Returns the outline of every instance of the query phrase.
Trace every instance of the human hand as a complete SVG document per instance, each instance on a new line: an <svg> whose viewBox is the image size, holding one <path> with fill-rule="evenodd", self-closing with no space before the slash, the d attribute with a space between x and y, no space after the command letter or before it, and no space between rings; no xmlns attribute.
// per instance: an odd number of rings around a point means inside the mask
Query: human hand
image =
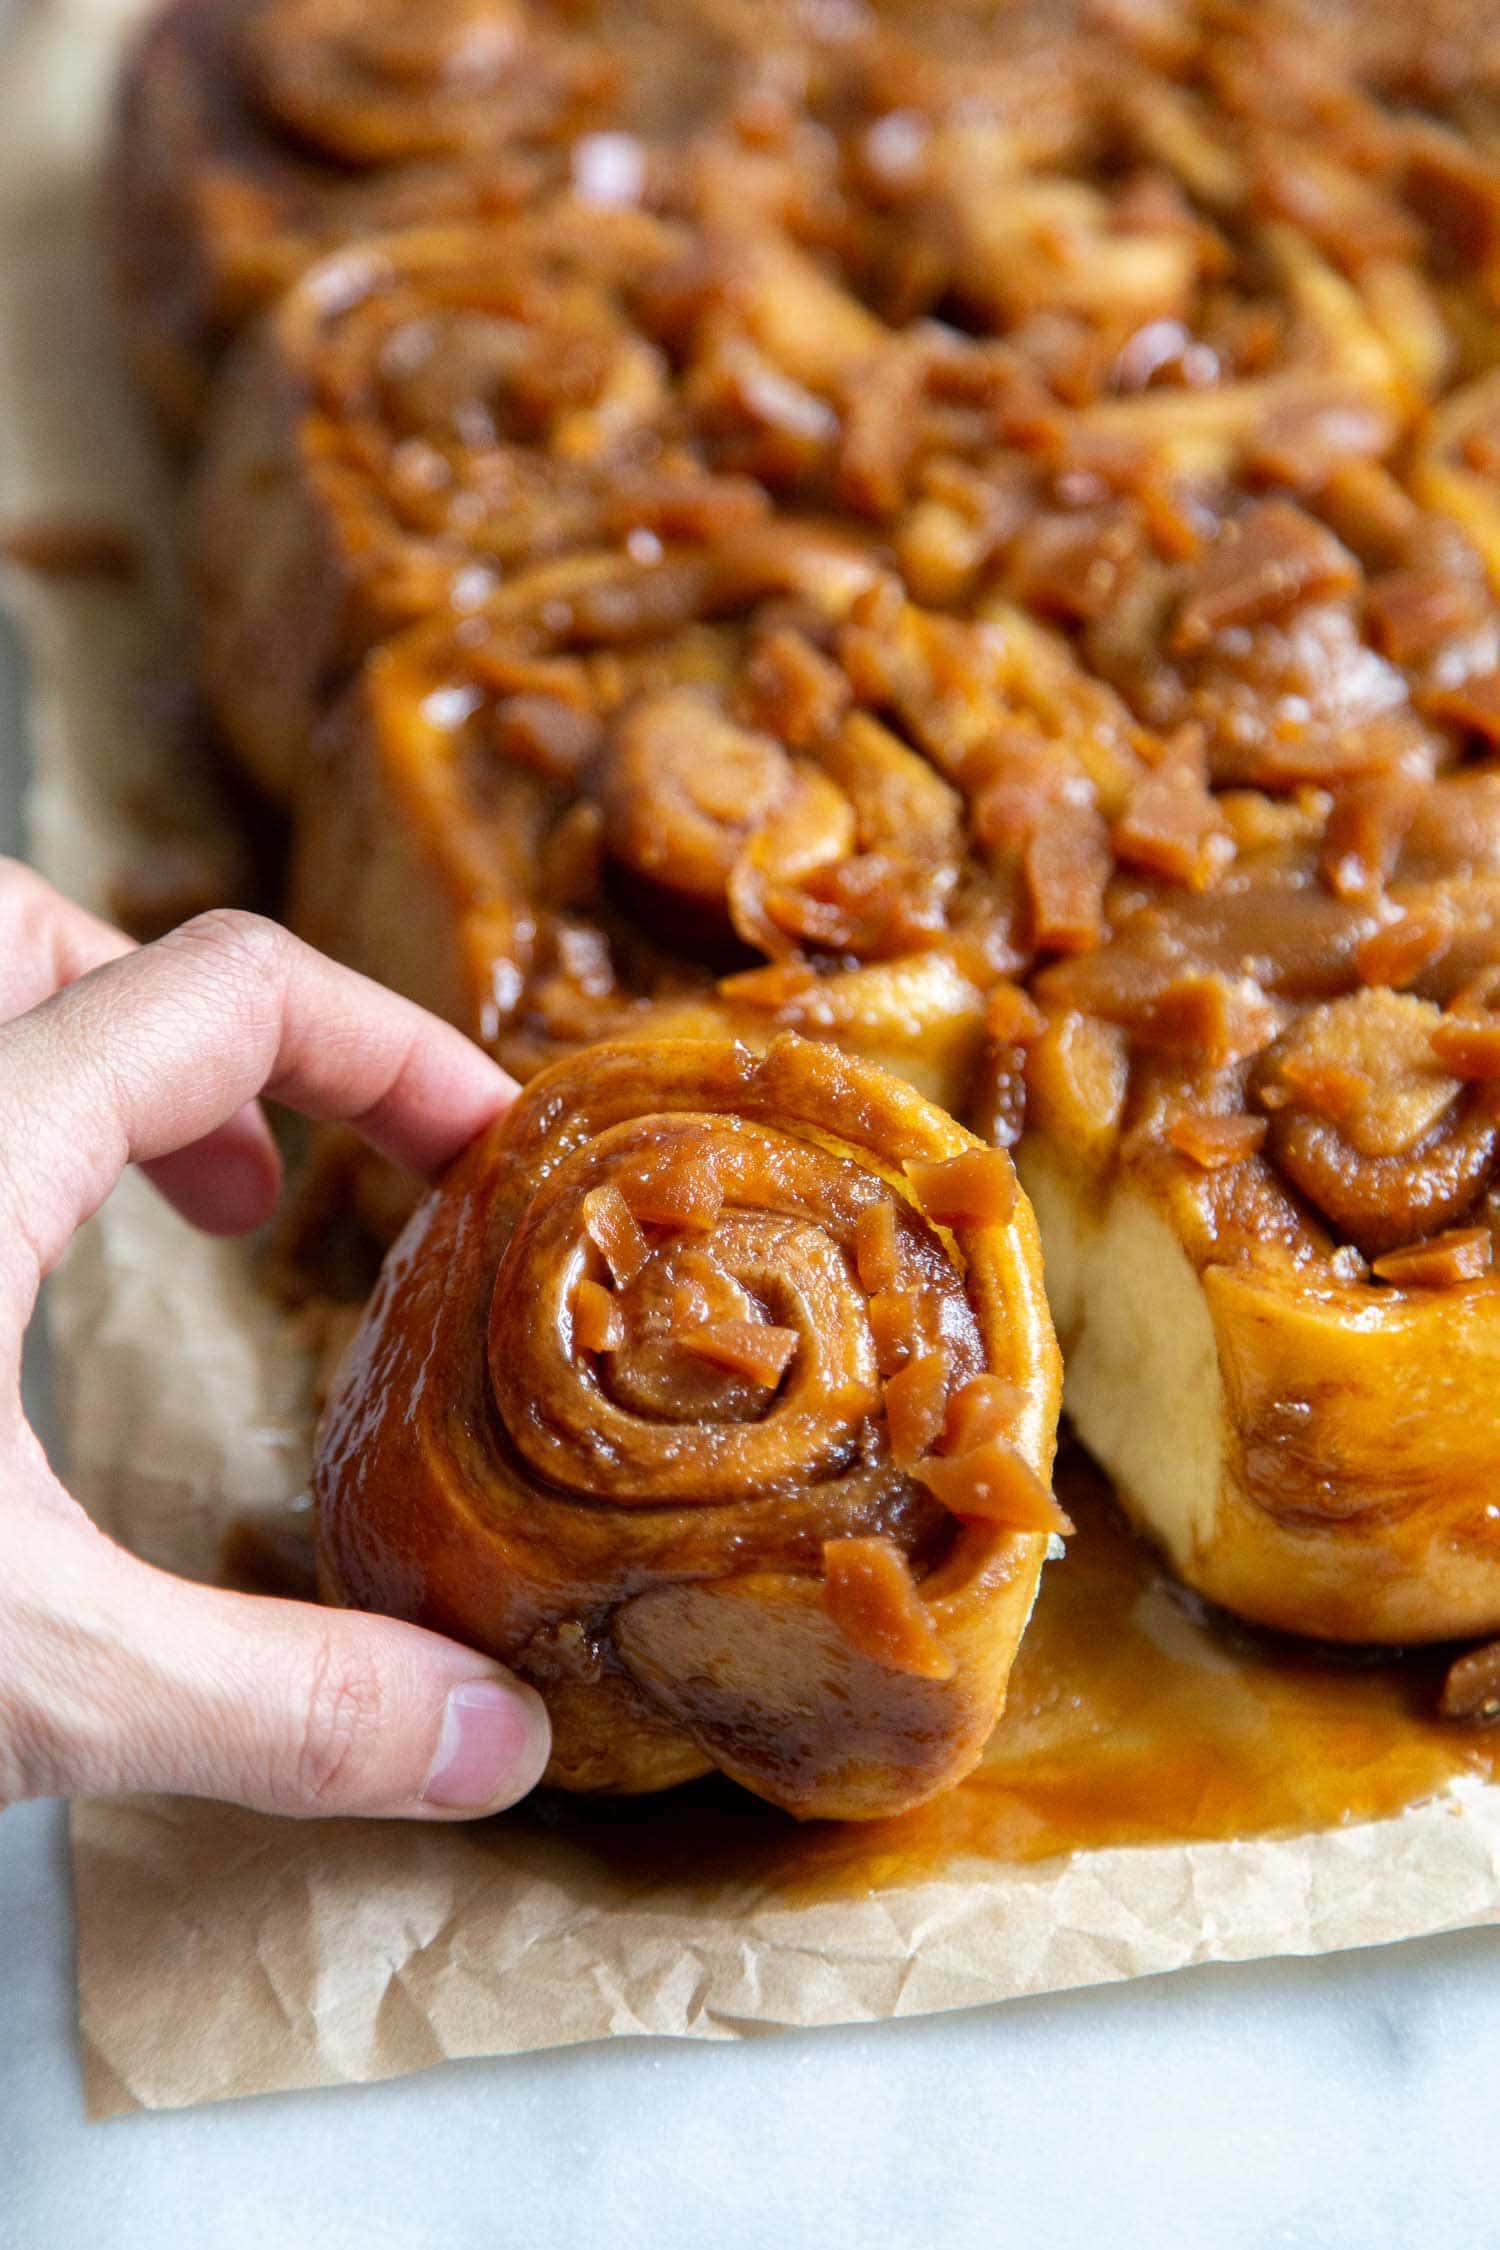
<svg viewBox="0 0 1500 2250"><path fill-rule="evenodd" d="M143 950L68 902L18 864L0 859L0 1799L163 1790L293 1814L376 1814L447 1820L501 1809L533 1787L547 1760L550 1729L539 1697L500 1666L444 1637L394 1620L193 1586L134 1558L99 1532L54 1475L20 1405L20 1346L42 1281L130 1163L138 1163L186 1218L215 1233L241 1233L266 1219L280 1191L280 1160L255 1097L264 1092L314 1118L347 1120L390 1158L433 1176L513 1097L513 1082L456 1030L311 951L271 923L240 913L207 914Z"/></svg>

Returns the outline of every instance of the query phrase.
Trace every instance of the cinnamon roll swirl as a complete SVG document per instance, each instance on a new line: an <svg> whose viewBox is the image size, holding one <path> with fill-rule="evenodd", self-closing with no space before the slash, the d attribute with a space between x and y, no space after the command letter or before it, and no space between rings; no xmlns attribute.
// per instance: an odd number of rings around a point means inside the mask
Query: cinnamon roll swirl
<svg viewBox="0 0 1500 2250"><path fill-rule="evenodd" d="M319 255L380 229L502 214L569 180L604 206L637 200L646 190L654 153L698 126L730 116L790 33L774 8L746 9L735 0L629 0L225 0L168 0L135 47L121 95L109 199L128 338L137 372L171 428L185 436L195 428L223 346Z"/></svg>
<svg viewBox="0 0 1500 2250"><path fill-rule="evenodd" d="M196 480L193 512L200 669L210 704L239 755L271 795L291 796L317 719L368 651L406 623L476 609L495 587L557 556L712 536L765 512L764 495L742 480L714 476L694 438L663 352L633 317L632 305L683 253L680 233L636 210L599 211L567 201L500 223L376 238L323 261L288 292L220 384ZM258 536L248 549L242 527L253 514Z"/></svg>
<svg viewBox="0 0 1500 2250"><path fill-rule="evenodd" d="M1058 1376L1033 1224L1009 1163L888 1076L820 1045L785 1036L759 1057L733 1042L655 1040L601 1047L543 1073L422 1207L393 1251L328 1411L316 1477L325 1591L418 1620L492 1651L539 1687L553 1717L552 1781L570 1790L649 1791L716 1769L800 1817L874 1818L921 1801L971 1768L996 1720L1051 1538L1065 1526L1048 1491Z"/></svg>

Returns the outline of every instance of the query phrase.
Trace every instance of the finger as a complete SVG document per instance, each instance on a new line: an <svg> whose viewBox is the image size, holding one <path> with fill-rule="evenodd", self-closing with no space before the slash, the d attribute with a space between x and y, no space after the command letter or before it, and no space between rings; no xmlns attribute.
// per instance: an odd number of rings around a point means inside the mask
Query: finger
<svg viewBox="0 0 1500 2250"><path fill-rule="evenodd" d="M138 950L126 935L67 899L20 862L0 856L0 1025L20 1016L98 968ZM195 1146L147 1168L156 1185L191 1222L216 1233L236 1233L260 1223L274 1206L280 1187L280 1161L259 1105L250 1104Z"/></svg>
<svg viewBox="0 0 1500 2250"><path fill-rule="evenodd" d="M142 1170L169 1202L193 1225L210 1234L230 1236L244 1233L266 1222L279 1201L283 1174L279 1151L258 1103L247 1103L230 1119L188 1147L142 1164Z"/></svg>
<svg viewBox="0 0 1500 2250"><path fill-rule="evenodd" d="M131 939L62 896L25 864L0 856L0 1022L19 1016L93 969L135 950Z"/></svg>
<svg viewBox="0 0 1500 2250"><path fill-rule="evenodd" d="M396 1620L223 1592L178 1581L134 1559L73 1515L49 1517L44 1532L28 1539L7 1595L7 1630L0 1656L0 1797L106 1795L151 1791L213 1798L293 1815L376 1815L445 1821L493 1812L514 1803L540 1780L551 1746L546 1711L535 1691L469 1648Z"/></svg>
<svg viewBox="0 0 1500 2250"><path fill-rule="evenodd" d="M414 1005L313 952L278 926L247 914L215 912L86 977L0 1031L0 1151L10 1178L13 1213L43 1274L50 1269L78 1225L96 1210L128 1162L157 1163L203 1139L262 1091L317 1119L350 1121L382 1152L417 1172L435 1174L514 1098L515 1084L474 1043Z"/></svg>

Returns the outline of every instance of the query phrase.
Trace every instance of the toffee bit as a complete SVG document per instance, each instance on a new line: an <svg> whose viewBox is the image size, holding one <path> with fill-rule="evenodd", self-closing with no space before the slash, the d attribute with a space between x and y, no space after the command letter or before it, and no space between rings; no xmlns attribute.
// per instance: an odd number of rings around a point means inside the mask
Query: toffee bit
<svg viewBox="0 0 1500 2250"><path fill-rule="evenodd" d="M1144 521L1159 554L1167 560L1185 561L1197 555L1203 544L1203 534L1190 496L1158 472L1148 471L1142 475L1135 491Z"/></svg>
<svg viewBox="0 0 1500 2250"><path fill-rule="evenodd" d="M945 1353L936 1350L915 1358L884 1383L884 1403L892 1460L897 1467L910 1468L933 1450L946 1420L948 1363Z"/></svg>
<svg viewBox="0 0 1500 2250"><path fill-rule="evenodd" d="M1212 1172L1243 1161L1257 1152L1266 1138L1267 1120L1246 1115L1214 1115L1182 1110L1170 1121L1166 1136L1171 1145L1201 1169Z"/></svg>
<svg viewBox="0 0 1500 2250"><path fill-rule="evenodd" d="M1140 535L1134 523L1042 514L1023 526L1011 547L1007 587L1029 610L1083 624L1104 615L1118 599L1122 576L1136 558Z"/></svg>
<svg viewBox="0 0 1500 2250"><path fill-rule="evenodd" d="M1405 192L1419 215L1465 260L1488 260L1500 247L1500 195L1491 164L1454 134L1434 125L1412 129L1406 165Z"/></svg>
<svg viewBox="0 0 1500 2250"><path fill-rule="evenodd" d="M722 997L771 1012L793 1006L804 999L817 985L817 972L802 962L788 961L735 973L719 980L718 989Z"/></svg>
<svg viewBox="0 0 1500 2250"><path fill-rule="evenodd" d="M951 1398L940 1450L953 1455L969 1452L1015 1429L1025 1402L1021 1391L994 1374L982 1374L969 1378Z"/></svg>
<svg viewBox="0 0 1500 2250"><path fill-rule="evenodd" d="M1200 892L1211 889L1235 857L1235 839L1203 776L1200 746L1194 746L1197 754L1170 754L1135 787L1128 805L1113 829L1114 850L1121 861Z"/></svg>
<svg viewBox="0 0 1500 2250"><path fill-rule="evenodd" d="M868 1302L868 1317L879 1370L883 1377L891 1376L913 1355L920 1339L919 1309L915 1298L906 1292L889 1289L872 1294Z"/></svg>
<svg viewBox="0 0 1500 2250"><path fill-rule="evenodd" d="M683 1349L697 1357L750 1379L768 1390L778 1386L798 1349L800 1337L797 1329L777 1326L753 1319L724 1319L680 1332L677 1339Z"/></svg>
<svg viewBox="0 0 1500 2250"><path fill-rule="evenodd" d="M1194 654L1212 645L1226 628L1250 625L1275 617L1313 597L1347 594L1359 584L1358 564L1329 530L1288 500L1270 499L1253 506L1239 523L1228 524L1205 553L1195 572L1192 591L1179 612L1169 644L1177 655Z"/></svg>
<svg viewBox="0 0 1500 2250"><path fill-rule="evenodd" d="M1376 647L1397 665L1415 664L1436 653L1447 640L1475 630L1484 623L1487 605L1482 584L1447 571L1410 569L1390 571L1371 581L1366 595L1365 620ZM1428 702L1432 715L1442 715Z"/></svg>
<svg viewBox="0 0 1500 2250"><path fill-rule="evenodd" d="M1025 847L1023 866L1030 906L1033 942L1041 949L1073 954L1098 947L1105 934L1104 896L1113 868L1108 828L1094 804L1054 804L1043 815Z"/></svg>
<svg viewBox="0 0 1500 2250"><path fill-rule="evenodd" d="M915 1467L913 1475L949 1512L962 1520L981 1520L1020 1532L1070 1535L1074 1528L1048 1488L1013 1447L996 1437L961 1453L926 1460Z"/></svg>
<svg viewBox="0 0 1500 2250"><path fill-rule="evenodd" d="M585 1229L606 1263L617 1287L625 1287L637 1276L649 1255L649 1246L619 1188L610 1182L585 1194L582 1207Z"/></svg>
<svg viewBox="0 0 1500 2250"><path fill-rule="evenodd" d="M1421 510L1384 466L1361 458L1349 458L1336 466L1319 496L1320 511L1339 537L1364 560L1367 568L1396 567L1421 520ZM1371 581L1370 592L1373 597L1377 581Z"/></svg>
<svg viewBox="0 0 1500 2250"><path fill-rule="evenodd" d="M1034 1000L1018 985L1002 982L992 990L986 1003L985 1024L987 1035L999 1045L1025 1046L1034 1043L1046 1029L1047 1019Z"/></svg>
<svg viewBox="0 0 1500 2250"><path fill-rule="evenodd" d="M1447 1720L1471 1724L1492 1724L1500 1719L1500 1639L1468 1651L1451 1665L1446 1676L1439 1705L1441 1716Z"/></svg>
<svg viewBox="0 0 1500 2250"><path fill-rule="evenodd" d="M1373 775L1352 783L1335 801L1329 814L1320 855L1320 873L1325 884L1338 898L1357 901L1380 893L1395 866L1402 845L1420 807L1425 787L1413 774L1393 773Z"/></svg>
<svg viewBox="0 0 1500 2250"><path fill-rule="evenodd" d="M604 866L603 813L597 804L581 798L566 809L542 847L538 875L538 889L549 904L561 910L586 908L599 892Z"/></svg>
<svg viewBox="0 0 1500 2250"><path fill-rule="evenodd" d="M682 1231L711 1232L718 1220L724 1201L724 1190L710 1170L682 1163L662 1167L622 1183L622 1193L633 1217L641 1224Z"/></svg>
<svg viewBox="0 0 1500 2250"><path fill-rule="evenodd" d="M913 1579L907 1558L889 1537L871 1536L833 1539L824 1544L823 1604L835 1627L852 1648L884 1668L913 1677L941 1682L954 1677L957 1661L943 1645Z"/></svg>
<svg viewBox="0 0 1500 2250"><path fill-rule="evenodd" d="M874 355L848 393L845 409L845 431L839 459L839 494L849 508L876 516L894 516L907 497L918 458L923 428L923 394L928 372L928 351L920 344L898 338Z"/></svg>
<svg viewBox="0 0 1500 2250"><path fill-rule="evenodd" d="M769 632L752 653L746 679L747 717L751 724L767 728L793 749L812 751L832 735L848 711L851 689L843 671L800 633L788 627Z"/></svg>
<svg viewBox="0 0 1500 2250"><path fill-rule="evenodd" d="M1013 1162L1005 1150L974 1148L950 1159L933 1162L908 1159L905 1169L916 1199L926 1217L941 1225L1004 1225L1011 1217L1016 1201L1016 1178Z"/></svg>
<svg viewBox="0 0 1500 2250"><path fill-rule="evenodd" d="M1250 977L1231 978L1215 971L1189 972L1173 979L1147 1002L1133 1028L1142 1047L1192 1059L1213 1070L1256 1054L1273 1040L1277 1027L1276 1011L1261 988Z"/></svg>
<svg viewBox="0 0 1500 2250"><path fill-rule="evenodd" d="M680 1258L678 1279L671 1293L672 1326L679 1335L707 1326L714 1317L714 1306L723 1302L723 1274L710 1257L690 1253Z"/></svg>
<svg viewBox="0 0 1500 2250"><path fill-rule="evenodd" d="M975 841L985 849L1010 855L1024 852L1030 839L1053 817L1055 806L1050 777L1032 754L1009 752L1003 756L989 755L976 762L972 780L974 793L968 821Z"/></svg>
<svg viewBox="0 0 1500 2250"><path fill-rule="evenodd" d="M546 780L567 786L576 785L585 765L596 754L602 739L602 724L595 713L577 708L556 695L525 691L508 696L494 707L493 734L496 748L507 758L527 766Z"/></svg>
<svg viewBox="0 0 1500 2250"><path fill-rule="evenodd" d="M899 1277L900 1262L895 1205L888 1197L882 1197L859 1212L855 1228L855 1264L861 1287L870 1295L891 1290Z"/></svg>
<svg viewBox="0 0 1500 2250"><path fill-rule="evenodd" d="M1452 1230L1374 1258L1371 1271L1380 1279L1399 1287L1443 1289L1486 1276L1493 1268L1493 1235L1486 1225Z"/></svg>
<svg viewBox="0 0 1500 2250"><path fill-rule="evenodd" d="M584 1351L600 1354L618 1350L625 1340L625 1327L622 1312L610 1292L599 1283L585 1277L578 1282L574 1300L574 1334L577 1345Z"/></svg>
<svg viewBox="0 0 1500 2250"><path fill-rule="evenodd" d="M128 582L136 576L141 560L137 544L124 530L99 523L38 520L0 529L0 559L43 576Z"/></svg>
<svg viewBox="0 0 1500 2250"><path fill-rule="evenodd" d="M1431 1032L1431 1049L1446 1071L1463 1082L1484 1083L1500 1079L1500 1017L1484 1018L1453 1012L1444 1016Z"/></svg>
<svg viewBox="0 0 1500 2250"><path fill-rule="evenodd" d="M1320 492L1336 462L1353 456L1377 454L1389 444L1389 421L1378 406L1351 393L1342 396L1292 398L1269 408L1247 448L1244 467L1255 482L1279 485L1309 496Z"/></svg>
<svg viewBox="0 0 1500 2250"><path fill-rule="evenodd" d="M1361 941L1356 954L1356 970L1365 985L1402 990L1447 952L1453 940L1453 916L1446 904L1409 908L1396 919L1380 927Z"/></svg>
<svg viewBox="0 0 1500 2250"><path fill-rule="evenodd" d="M1356 1066L1313 1052L1305 1054L1292 1051L1281 1059L1279 1070L1284 1089L1288 1089L1302 1107L1341 1126L1349 1124L1368 1107L1376 1087L1370 1073ZM1268 1100L1268 1106L1283 1106Z"/></svg>

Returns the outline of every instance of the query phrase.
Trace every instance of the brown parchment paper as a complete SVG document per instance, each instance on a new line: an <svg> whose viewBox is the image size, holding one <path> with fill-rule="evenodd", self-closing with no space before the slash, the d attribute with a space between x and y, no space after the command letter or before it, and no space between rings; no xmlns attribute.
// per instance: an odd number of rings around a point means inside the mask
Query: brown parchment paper
<svg viewBox="0 0 1500 2250"><path fill-rule="evenodd" d="M639 2033L713 2038L951 2009L1218 1960L1333 1950L1500 1919L1500 1790L1469 1783L1394 1820L1285 1840L1096 1852L1023 1868L955 1864L936 1877L818 1901L741 1880L645 1877L545 1830L293 1822L161 1798L76 1807L73 1817L86 2095L93 2114L399 2074L444 2059ZM174 502L117 368L98 240L96 170L103 116L121 45L144 0L30 0L0 30L0 515L132 525L152 559L143 589L13 584L30 660L35 850L57 882L95 905L162 816L212 835L219 817L208 781L172 749L154 685L179 636L170 565ZM292 1329L255 1291L249 1253L194 1237L136 1180L127 1180L53 1283L51 1303L74 1488L110 1529L156 1561L207 1577L231 1517L281 1509L306 1477L309 1371Z"/></svg>

